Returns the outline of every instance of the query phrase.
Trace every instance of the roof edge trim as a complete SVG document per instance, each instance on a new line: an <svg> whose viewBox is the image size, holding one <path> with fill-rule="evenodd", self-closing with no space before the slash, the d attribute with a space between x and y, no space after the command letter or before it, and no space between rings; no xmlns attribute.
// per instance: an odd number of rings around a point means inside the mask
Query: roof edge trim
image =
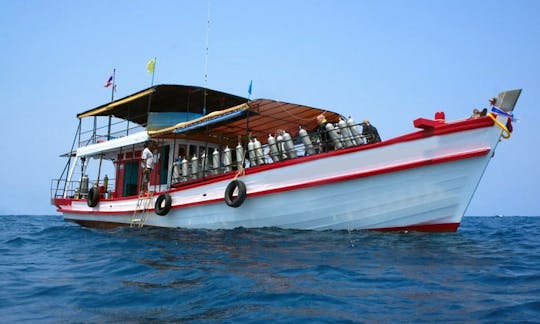
<svg viewBox="0 0 540 324"><path fill-rule="evenodd" d="M219 111L216 111L201 117L188 121L179 123L173 126L168 127L158 130L152 131L148 131L150 136L155 136L162 135L168 133L176 133L175 130L198 124L224 115L232 113L236 111L243 111L249 109L248 103L244 103L239 105Z"/></svg>
<svg viewBox="0 0 540 324"><path fill-rule="evenodd" d="M140 98L151 94L155 92L155 88L151 88L149 89L116 101L114 101L104 106L77 115L77 118L81 118L99 115L100 114L117 106Z"/></svg>

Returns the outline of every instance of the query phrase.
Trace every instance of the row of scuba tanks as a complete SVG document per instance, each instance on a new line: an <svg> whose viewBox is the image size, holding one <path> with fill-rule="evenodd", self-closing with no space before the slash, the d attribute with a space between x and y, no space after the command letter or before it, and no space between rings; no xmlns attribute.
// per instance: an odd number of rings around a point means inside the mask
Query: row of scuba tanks
<svg viewBox="0 0 540 324"><path fill-rule="evenodd" d="M189 162L186 158L181 159L177 159L173 165L173 183L195 179L203 175L214 175L229 172L233 170L232 151L227 145L221 154L216 147L209 158L203 153L199 162L198 156L193 156ZM324 128L316 138L314 143L306 130L300 127L299 132L299 137L302 142L304 149L304 155L312 155L320 152L320 146L326 146L327 143L321 143L322 133L327 133L326 140L330 142L335 150L364 144L364 140L353 119L349 117L346 121L341 119L334 126L331 122L323 125ZM291 135L287 132L283 130L278 130L275 137L270 133L267 140L268 154L273 163L288 159L293 159L297 157L297 152ZM247 150L247 160L250 166L255 166L269 163L263 154L263 147L261 143L257 138L253 137L248 141ZM236 157L236 169L241 170L244 166L244 148L239 142L235 149Z"/></svg>

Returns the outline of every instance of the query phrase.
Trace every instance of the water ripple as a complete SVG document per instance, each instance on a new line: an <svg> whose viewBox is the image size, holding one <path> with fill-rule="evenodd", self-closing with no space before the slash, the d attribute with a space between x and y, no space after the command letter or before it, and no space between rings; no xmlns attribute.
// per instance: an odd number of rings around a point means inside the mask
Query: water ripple
<svg viewBox="0 0 540 324"><path fill-rule="evenodd" d="M303 231L272 228L223 230L131 229L94 230L67 223L55 216L1 216L0 221L0 284L0 312L5 322L128 322L327 322L531 322L540 317L540 217L467 217L457 233L376 233L361 231Z"/></svg>

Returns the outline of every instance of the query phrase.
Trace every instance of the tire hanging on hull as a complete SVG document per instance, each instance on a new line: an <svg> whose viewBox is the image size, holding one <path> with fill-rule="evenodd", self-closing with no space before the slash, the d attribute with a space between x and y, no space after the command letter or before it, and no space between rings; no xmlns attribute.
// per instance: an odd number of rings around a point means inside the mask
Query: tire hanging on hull
<svg viewBox="0 0 540 324"><path fill-rule="evenodd" d="M172 204L172 199L170 195L168 194L160 194L156 200L155 205L155 213L160 216L164 216L167 215L171 208Z"/></svg>
<svg viewBox="0 0 540 324"><path fill-rule="evenodd" d="M242 205L246 198L246 185L242 181L238 180L234 180L230 182L226 188L224 196L226 204L231 207L236 208ZM238 193L236 197L232 195L237 188Z"/></svg>
<svg viewBox="0 0 540 324"><path fill-rule="evenodd" d="M97 187L93 186L89 191L88 193L87 200L87 204L88 206L93 208L93 207L97 206L97 205L99 201L99 192Z"/></svg>

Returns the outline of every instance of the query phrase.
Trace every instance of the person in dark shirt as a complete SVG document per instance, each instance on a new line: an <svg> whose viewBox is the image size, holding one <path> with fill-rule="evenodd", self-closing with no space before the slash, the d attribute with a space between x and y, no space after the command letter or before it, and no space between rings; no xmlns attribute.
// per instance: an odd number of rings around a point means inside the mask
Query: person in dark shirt
<svg viewBox="0 0 540 324"><path fill-rule="evenodd" d="M365 139L366 140L366 144L376 143L381 141L377 128L370 124L369 120L365 120L361 123L362 127L362 135Z"/></svg>

